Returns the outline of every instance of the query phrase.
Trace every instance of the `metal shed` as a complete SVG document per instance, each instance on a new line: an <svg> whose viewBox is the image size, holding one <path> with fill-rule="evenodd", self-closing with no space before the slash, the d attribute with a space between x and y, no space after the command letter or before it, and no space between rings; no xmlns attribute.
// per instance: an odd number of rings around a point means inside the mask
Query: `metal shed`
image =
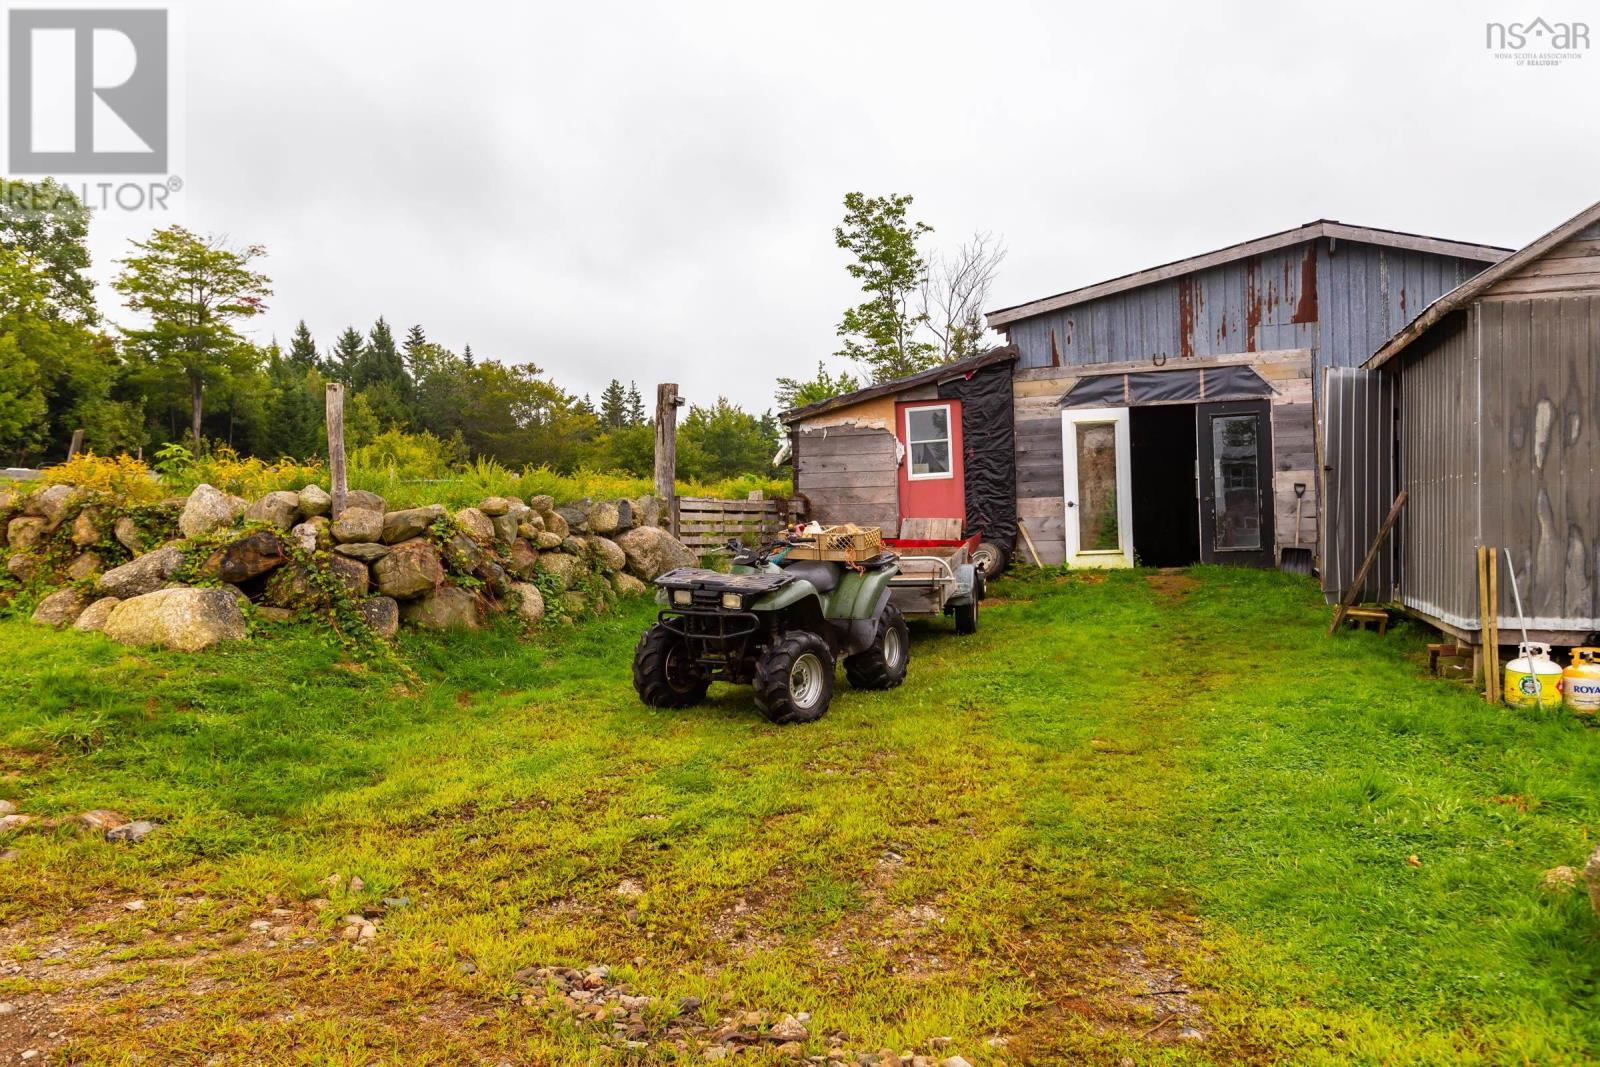
<svg viewBox="0 0 1600 1067"><path fill-rule="evenodd" d="M1386 480L1387 455L1366 468L1332 472L1333 491L1353 501L1349 535L1368 540L1390 496L1404 488L1409 498L1384 575L1364 591L1369 599L1397 600L1433 625L1471 642L1481 633L1474 550L1482 543L1510 552L1530 632L1553 645L1581 643L1600 626L1600 350L1600 204L1596 204L1434 302L1355 371L1330 384L1329 439L1358 438L1393 453L1393 481ZM1503 633L1519 625L1508 582L1501 582L1497 613ZM1383 400L1365 407L1350 402L1347 417L1334 418L1334 405L1359 395Z"/></svg>

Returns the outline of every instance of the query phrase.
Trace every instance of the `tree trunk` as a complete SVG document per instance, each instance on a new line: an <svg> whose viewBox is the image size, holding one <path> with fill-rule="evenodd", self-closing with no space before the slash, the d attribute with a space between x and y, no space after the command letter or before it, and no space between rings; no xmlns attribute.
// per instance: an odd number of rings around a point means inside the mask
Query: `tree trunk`
<svg viewBox="0 0 1600 1067"><path fill-rule="evenodd" d="M203 383L201 377L197 374L190 374L191 388L191 426L195 455L199 456L202 450L202 397Z"/></svg>

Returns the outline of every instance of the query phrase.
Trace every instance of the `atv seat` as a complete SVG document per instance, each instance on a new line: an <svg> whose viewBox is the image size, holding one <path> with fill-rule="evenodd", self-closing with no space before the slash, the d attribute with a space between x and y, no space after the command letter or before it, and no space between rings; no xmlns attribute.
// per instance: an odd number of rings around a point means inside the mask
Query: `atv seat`
<svg viewBox="0 0 1600 1067"><path fill-rule="evenodd" d="M784 573L796 579L810 582L820 595L832 592L838 585L840 569L838 565L826 562L805 560L788 563L783 567Z"/></svg>

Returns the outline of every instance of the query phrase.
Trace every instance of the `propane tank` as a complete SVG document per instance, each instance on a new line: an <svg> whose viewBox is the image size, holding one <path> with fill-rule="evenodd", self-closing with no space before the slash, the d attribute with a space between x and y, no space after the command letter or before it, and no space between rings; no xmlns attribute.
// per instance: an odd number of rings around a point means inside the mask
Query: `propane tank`
<svg viewBox="0 0 1600 1067"><path fill-rule="evenodd" d="M1525 642L1518 645L1520 656L1506 664L1504 675L1504 699L1509 706L1517 708L1533 708L1541 705L1546 708L1558 707L1561 700L1562 668L1550 659L1550 645L1538 642Z"/></svg>
<svg viewBox="0 0 1600 1067"><path fill-rule="evenodd" d="M1572 649L1570 665L1563 672L1562 689L1565 705L1576 714L1592 717L1600 713L1600 647L1577 647Z"/></svg>

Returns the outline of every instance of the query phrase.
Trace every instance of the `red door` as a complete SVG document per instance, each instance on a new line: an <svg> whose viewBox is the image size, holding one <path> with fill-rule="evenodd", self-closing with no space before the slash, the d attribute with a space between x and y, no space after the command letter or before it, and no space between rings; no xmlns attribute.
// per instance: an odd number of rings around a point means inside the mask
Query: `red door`
<svg viewBox="0 0 1600 1067"><path fill-rule="evenodd" d="M952 399L901 403L897 405L897 434L903 453L899 469L899 510L901 518L945 518L965 521L963 448L961 429L961 401Z"/></svg>

